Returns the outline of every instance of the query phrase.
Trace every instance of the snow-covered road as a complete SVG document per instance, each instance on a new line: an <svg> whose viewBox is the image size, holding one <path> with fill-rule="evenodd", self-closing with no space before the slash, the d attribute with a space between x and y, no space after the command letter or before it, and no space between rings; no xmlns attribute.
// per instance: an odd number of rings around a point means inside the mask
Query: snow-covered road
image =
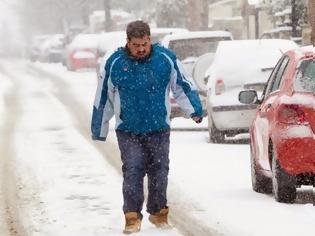
<svg viewBox="0 0 315 236"><path fill-rule="evenodd" d="M15 211L15 194L16 186L14 176L11 171L11 154L13 150L12 145L11 147L12 130L14 126L15 117L13 114L16 109L15 107L9 107L7 103L14 103L15 99L13 89L14 88L13 83L1 74L0 75L0 95L0 140L0 235L16 236L18 225L15 225L15 220L17 211ZM7 114L5 113L10 110L11 113ZM0 67L1 70L4 69Z"/></svg>
<svg viewBox="0 0 315 236"><path fill-rule="evenodd" d="M76 236L121 235L124 221L121 209L122 202L120 164L114 131L110 132L109 140L105 143L91 141L89 135L90 116L96 84L95 72L68 72L60 65L33 64L25 61L1 61L0 74L0 120L1 162L9 156L9 173L2 172L5 187L15 185L16 197L12 199L8 194L13 194L13 190L0 195L0 212L4 217L0 221L0 235L12 235L8 229L14 226L20 235L53 236ZM274 235L315 235L315 214L313 192L312 188L299 191L296 203L292 205L276 203L271 195L264 195L253 192L250 185L249 148L247 144L209 144L207 140L207 132L172 132L171 138L169 200L173 230L162 231L156 229L148 223L145 215L142 231L138 235L199 235L227 235L238 236L253 235L257 236ZM173 122L173 127L197 127L190 121L179 119ZM6 215L5 202L7 197L16 205ZM12 225L6 226L10 215L14 217ZM8 118L15 121L11 128L7 126ZM13 133L7 135L8 130Z"/></svg>

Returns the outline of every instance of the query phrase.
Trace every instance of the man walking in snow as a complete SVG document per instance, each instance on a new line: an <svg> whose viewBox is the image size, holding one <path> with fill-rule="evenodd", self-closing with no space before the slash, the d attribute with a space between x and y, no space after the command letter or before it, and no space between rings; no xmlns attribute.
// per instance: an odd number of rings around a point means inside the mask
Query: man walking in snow
<svg viewBox="0 0 315 236"><path fill-rule="evenodd" d="M146 207L149 217L149 221L158 227L168 226L167 188L169 167L170 113L169 92L172 91L177 102L188 117L192 118L195 122L200 123L202 119L202 106L197 92L191 83L185 78L182 66L174 53L158 44L151 44L150 29L147 23L138 20L129 23L126 30L127 38L126 47L117 49L107 60L99 82L93 109L91 130L93 139L105 141L109 127L109 121L115 114L116 120L116 133L121 154L123 177L123 194L124 202L123 209L125 216L126 224L123 232L127 234L140 231L142 216L141 212L144 200L143 180L146 173L148 178L148 199Z"/></svg>

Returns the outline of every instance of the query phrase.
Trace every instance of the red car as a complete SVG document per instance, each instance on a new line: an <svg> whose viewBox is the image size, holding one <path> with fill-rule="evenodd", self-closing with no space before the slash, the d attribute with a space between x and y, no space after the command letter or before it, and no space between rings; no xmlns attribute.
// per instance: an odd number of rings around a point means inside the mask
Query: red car
<svg viewBox="0 0 315 236"><path fill-rule="evenodd" d="M97 64L97 59L98 57L96 52L90 49L86 48L87 49L76 49L71 51L71 53L69 53L67 62L66 66L67 65L68 70L74 71L79 69L92 68L96 68Z"/></svg>
<svg viewBox="0 0 315 236"><path fill-rule="evenodd" d="M239 94L239 102L246 104L256 103L259 104L254 120L250 128L251 165L252 181L252 186L255 192L268 193L274 192L276 201L282 202L293 203L296 197L296 188L302 185L315 185L315 71L315 52L314 48L310 46L297 49L286 52L278 62L270 76L260 100L258 97L257 92L253 90L241 91Z"/></svg>
<svg viewBox="0 0 315 236"><path fill-rule="evenodd" d="M90 68L96 68L97 64L98 56L97 50L99 42L99 35L95 34L78 34L69 45L67 48L66 53L66 63L67 69L73 71L81 69Z"/></svg>

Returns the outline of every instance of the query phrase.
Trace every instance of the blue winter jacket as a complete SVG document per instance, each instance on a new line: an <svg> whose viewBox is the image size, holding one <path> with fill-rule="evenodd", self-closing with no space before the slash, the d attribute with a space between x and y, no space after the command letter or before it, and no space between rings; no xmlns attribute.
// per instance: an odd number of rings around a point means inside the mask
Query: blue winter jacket
<svg viewBox="0 0 315 236"><path fill-rule="evenodd" d="M202 117L202 106L197 91L190 81L186 79L181 63L177 59L174 53L158 44L153 44L150 56L144 60L137 60L130 56L126 48L119 48L107 59L104 70L99 81L93 109L91 129L92 131L92 138L98 140L105 140L108 132L109 125L109 121L115 113L116 121L116 129L131 132L137 134L143 134L170 128L170 109L169 94L171 89L175 99L187 117Z"/></svg>

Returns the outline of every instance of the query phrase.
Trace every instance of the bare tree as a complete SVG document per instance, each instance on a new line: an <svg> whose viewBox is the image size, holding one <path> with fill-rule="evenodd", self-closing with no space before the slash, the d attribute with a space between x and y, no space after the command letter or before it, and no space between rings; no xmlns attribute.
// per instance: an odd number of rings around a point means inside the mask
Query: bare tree
<svg viewBox="0 0 315 236"><path fill-rule="evenodd" d="M208 11L209 13L208 6L208 0L188 0L187 8L188 16L188 20L187 25L190 30L204 30L208 29Z"/></svg>
<svg viewBox="0 0 315 236"><path fill-rule="evenodd" d="M308 3L308 16L311 27L311 43L314 47L315 45L315 0L309 0Z"/></svg>
<svg viewBox="0 0 315 236"><path fill-rule="evenodd" d="M158 27L185 27L187 18L186 17L187 0L157 0L156 3L156 23Z"/></svg>

